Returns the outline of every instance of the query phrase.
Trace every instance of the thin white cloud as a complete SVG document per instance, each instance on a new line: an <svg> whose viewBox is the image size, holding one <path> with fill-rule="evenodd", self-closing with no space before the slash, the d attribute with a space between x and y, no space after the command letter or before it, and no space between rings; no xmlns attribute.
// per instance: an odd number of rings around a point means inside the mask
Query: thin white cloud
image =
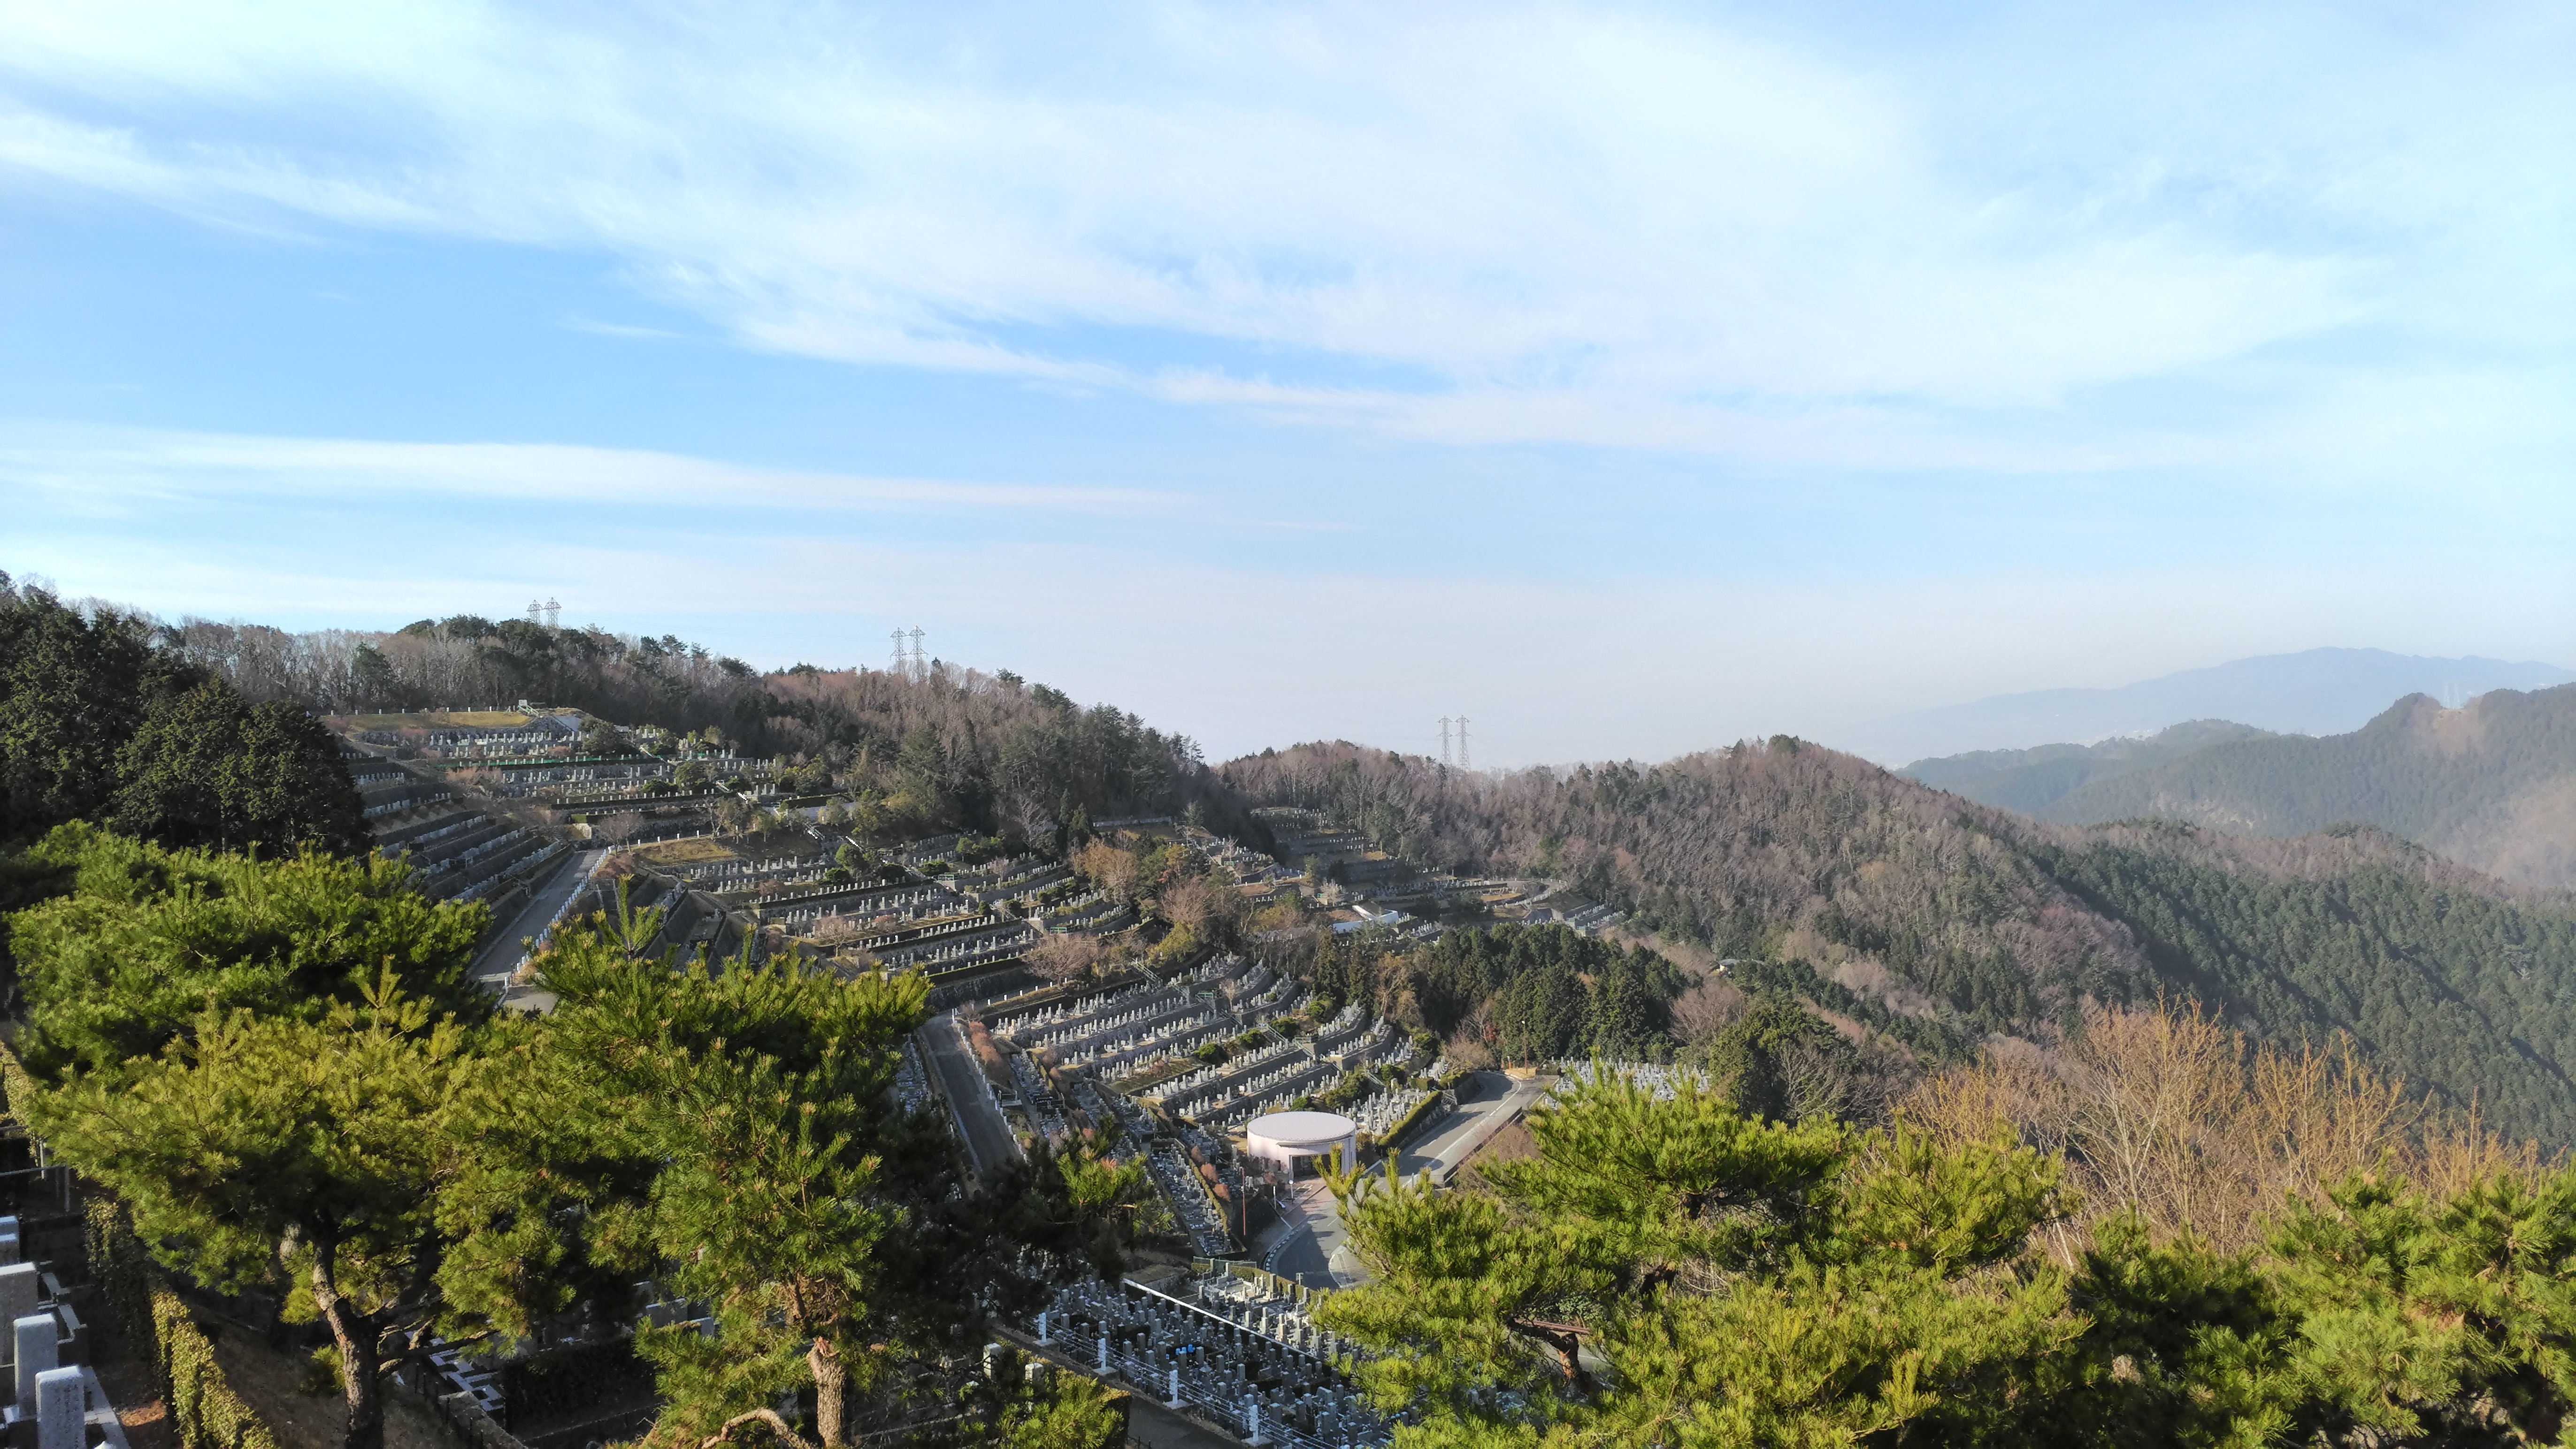
<svg viewBox="0 0 2576 1449"><path fill-rule="evenodd" d="M2572 188L2544 154L2571 114L2527 57L2496 86L2442 74L2417 53L2480 58L2527 12L2405 36L2319 12L2256 27L2216 9L2000 43L1982 64L1826 33L1790 37L1650 12L1563 7L845 11L686 8L596 23L470 5L378 9L30 5L0 17L0 69L23 94L0 128L0 164L180 207L608 250L646 287L761 347L844 360L985 373L1253 407L1286 420L1458 442L1559 441L1945 466L2002 453L2001 429L1925 423L1931 412L2041 420L2085 390L2148 383L2368 323L2510 337L2534 327L2478 276L2522 266L2541 297L2567 296L2569 265L2529 247L2523 227L2567 216ZM1171 380L1170 338L1273 352L1272 364L1189 362L1208 383ZM1818 409L1869 435L1810 442L1748 419ZM1347 365L1404 370L1419 380L1332 407ZM2402 137L2373 143L2353 126L2365 98L2393 114ZM2245 53L2280 63L2260 94L2231 69ZM2542 28L2524 50L2566 55L2567 34ZM2194 107L2195 86L2224 92L2223 116ZM1263 400L1263 373L1310 401ZM2139 445L2116 437L2090 451L2116 460Z"/></svg>
<svg viewBox="0 0 2576 1449"><path fill-rule="evenodd" d="M21 426L0 426L0 489L48 492L76 506L107 509L129 500L300 497L374 498L411 507L429 501L587 503L841 512L890 508L934 512L1037 512L1123 515L1187 507L1185 501L1158 491L1090 486L1034 486L760 469L661 452L561 445L416 443Z"/></svg>

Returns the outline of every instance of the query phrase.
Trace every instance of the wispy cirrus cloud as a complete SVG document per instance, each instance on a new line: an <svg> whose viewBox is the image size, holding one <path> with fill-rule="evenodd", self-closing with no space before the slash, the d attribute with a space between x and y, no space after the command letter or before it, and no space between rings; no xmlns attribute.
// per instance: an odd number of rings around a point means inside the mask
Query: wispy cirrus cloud
<svg viewBox="0 0 2576 1449"><path fill-rule="evenodd" d="M2156 384L2363 328L2517 329L2478 274L2521 265L2545 296L2568 295L2567 265L2543 262L2516 222L2567 215L2575 189L2509 128L2568 131L2533 55L2568 54L2567 34L2522 8L2401 33L2333 12L2180 10L2066 35L2009 6L1959 18L1983 50L1816 25L1538 4L1495 10L1116 8L1083 16L1009 7L912 12L680 7L637 15L422 6L354 19L329 7L24 7L0 23L0 73L17 98L0 127L0 165L239 221L427 232L605 252L646 293L693 309L750 346L851 362L998 375L1259 411L1288 421L1466 443L1538 441L1724 453L1781 446L1764 413L1823 409L1875 439L1838 448L1903 467L1998 454L2014 428L2090 393ZM2402 141L2353 129L2414 84ZM2525 54L2478 80L2436 62L2489 59L2518 26ZM2140 447L2137 420L2102 416L2098 457ZM2267 57L2281 65L2260 91L2240 72Z"/></svg>

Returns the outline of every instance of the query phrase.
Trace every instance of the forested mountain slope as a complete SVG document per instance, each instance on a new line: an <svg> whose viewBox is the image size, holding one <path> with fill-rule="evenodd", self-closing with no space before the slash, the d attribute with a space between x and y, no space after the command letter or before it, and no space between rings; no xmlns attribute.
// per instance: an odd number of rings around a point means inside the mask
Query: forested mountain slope
<svg viewBox="0 0 2576 1449"><path fill-rule="evenodd" d="M1909 1042L1997 1033L2053 1043L2087 999L2126 1003L2187 994L2264 1037L2291 1042L2347 1031L2378 1064L2456 1105L2475 1099L2501 1129L2576 1144L2576 1090L2557 1064L2576 1059L2576 916L2564 899L2520 893L2375 829L2290 840L2243 840L2175 823L2078 828L2038 824L1925 787L1848 756L1783 739L1666 762L1468 778L1422 760L1340 744L1311 745L1230 762L1218 772L1251 802L1313 806L1426 865L1550 875L1633 911L1638 926L1728 955L1808 962L1816 974L1805 994L1857 1022L1893 1014L1942 1030L1904 1033Z"/></svg>
<svg viewBox="0 0 2576 1449"><path fill-rule="evenodd" d="M178 679L210 678L278 716L536 703L584 710L618 723L713 735L740 752L785 760L789 789L846 796L872 827L929 834L942 829L1034 830L1089 817L1177 813L1197 803L1213 824L1236 823L1228 795L1211 781L1192 742L1108 705L1081 706L1061 692L1004 671L991 674L935 662L922 674L802 666L765 673L682 640L460 614L390 632L331 630L292 633L254 624L185 619L174 624L92 601L66 605L31 590L86 640L91 616L106 623L73 652L86 660L111 644L131 655L126 673L148 666ZM68 714L48 727L82 738L105 761L125 738ZM0 811L10 797L10 752L0 739ZM57 811L54 819L95 812L94 803ZM0 736L23 736L36 726L7 725ZM84 774L113 784L103 763ZM0 606L15 597L0 573ZM0 627L0 665L11 658Z"/></svg>
<svg viewBox="0 0 2576 1449"><path fill-rule="evenodd" d="M2093 745L2053 744L2017 750L1991 750L1915 761L1898 769L1897 774L1987 804L2031 814L2088 784L2175 761L2217 744L2272 737L2267 731L2222 720L2199 720L2178 724L2144 737L2116 737Z"/></svg>
<svg viewBox="0 0 2576 1449"><path fill-rule="evenodd" d="M2576 885L2576 685L2531 692L2496 690L2449 711L2425 695L2408 696L2354 733L2317 738L2279 737L2224 743L2117 778L2095 780L2036 810L2042 818L2075 824L2148 816L2180 820L2256 836L2294 836L2348 821L2380 826L2479 871L2519 883L2555 887Z"/></svg>

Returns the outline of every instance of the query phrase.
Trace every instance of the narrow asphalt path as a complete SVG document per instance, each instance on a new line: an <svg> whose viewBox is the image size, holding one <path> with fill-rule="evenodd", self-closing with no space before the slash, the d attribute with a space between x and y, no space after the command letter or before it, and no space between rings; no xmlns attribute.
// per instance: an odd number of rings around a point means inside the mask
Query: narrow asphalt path
<svg viewBox="0 0 2576 1449"><path fill-rule="evenodd" d="M473 978L497 992L507 991L509 975L526 949L526 939L540 935L604 862L609 852L603 848L573 852L535 892L517 917L480 954L472 967Z"/></svg>
<svg viewBox="0 0 2576 1449"><path fill-rule="evenodd" d="M915 1036L966 1145L970 1164L980 1179L994 1169L1021 1156L1016 1137L992 1097L955 1016L943 1014L933 1017Z"/></svg>
<svg viewBox="0 0 2576 1449"><path fill-rule="evenodd" d="M1327 1184L1318 1179L1297 1182L1280 1203L1284 1218L1294 1218L1292 1229L1278 1241L1266 1265L1269 1270L1309 1288L1336 1288L1366 1281L1368 1274L1349 1249L1339 1212Z"/></svg>
<svg viewBox="0 0 2576 1449"><path fill-rule="evenodd" d="M1399 1171L1409 1178L1429 1169L1437 1182L1447 1182L1479 1147L1541 1097L1551 1084L1547 1079L1516 1079L1497 1071L1474 1072L1459 1088L1460 1105L1431 1135L1406 1148L1399 1157Z"/></svg>

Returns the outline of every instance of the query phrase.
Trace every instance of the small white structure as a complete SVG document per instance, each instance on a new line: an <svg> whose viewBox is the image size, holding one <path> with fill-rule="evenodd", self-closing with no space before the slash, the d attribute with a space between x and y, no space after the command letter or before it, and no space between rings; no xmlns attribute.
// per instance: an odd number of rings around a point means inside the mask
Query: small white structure
<svg viewBox="0 0 2576 1449"><path fill-rule="evenodd" d="M1246 1156L1280 1162L1293 1173L1296 1158L1339 1153L1340 1168L1346 1171L1357 1164L1357 1123L1338 1113L1307 1111L1275 1113L1255 1118L1246 1125Z"/></svg>

